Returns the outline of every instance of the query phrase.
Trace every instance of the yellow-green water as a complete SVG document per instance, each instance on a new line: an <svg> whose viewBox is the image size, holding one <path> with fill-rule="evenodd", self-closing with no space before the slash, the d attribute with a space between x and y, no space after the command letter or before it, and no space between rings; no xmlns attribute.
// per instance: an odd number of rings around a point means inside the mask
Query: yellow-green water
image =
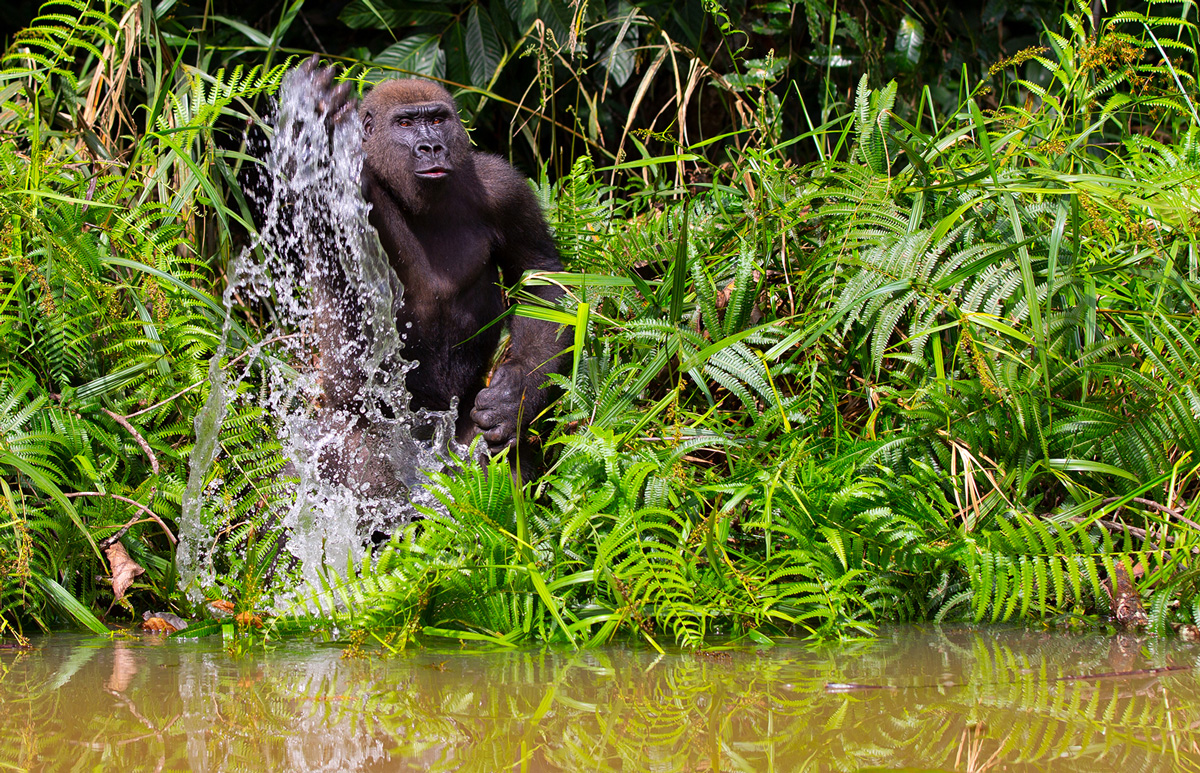
<svg viewBox="0 0 1200 773"><path fill-rule="evenodd" d="M340 649L299 642L233 657L218 640L102 639L60 634L35 640L30 651L0 650L0 770L542 771L1075 770L1089 771L1200 770L1200 646L1173 640L1002 630L922 630L898 627L869 642L811 647L797 644L696 655L616 648L582 652L558 651L481 652L416 650L391 657L344 658Z"/></svg>

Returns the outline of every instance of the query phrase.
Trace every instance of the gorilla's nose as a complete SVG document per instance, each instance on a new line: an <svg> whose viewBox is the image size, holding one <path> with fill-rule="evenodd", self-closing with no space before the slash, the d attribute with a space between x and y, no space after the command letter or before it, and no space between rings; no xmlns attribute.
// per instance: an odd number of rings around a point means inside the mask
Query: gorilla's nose
<svg viewBox="0 0 1200 773"><path fill-rule="evenodd" d="M436 142L421 142L416 145L416 150L419 155L426 156L442 154L445 152L445 147L442 143Z"/></svg>

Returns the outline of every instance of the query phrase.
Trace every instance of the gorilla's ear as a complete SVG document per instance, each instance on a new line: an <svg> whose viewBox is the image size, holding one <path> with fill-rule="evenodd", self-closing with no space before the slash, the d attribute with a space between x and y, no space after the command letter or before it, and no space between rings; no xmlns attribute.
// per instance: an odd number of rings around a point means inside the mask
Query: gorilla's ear
<svg viewBox="0 0 1200 773"><path fill-rule="evenodd" d="M373 128L373 118L372 114L369 110L365 110L362 119L362 129L364 138L369 137Z"/></svg>

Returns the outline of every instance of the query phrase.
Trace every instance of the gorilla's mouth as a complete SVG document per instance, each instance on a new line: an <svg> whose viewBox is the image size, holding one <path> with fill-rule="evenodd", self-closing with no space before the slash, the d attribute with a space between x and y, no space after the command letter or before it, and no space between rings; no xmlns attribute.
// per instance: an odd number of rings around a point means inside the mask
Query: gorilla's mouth
<svg viewBox="0 0 1200 773"><path fill-rule="evenodd" d="M428 179L440 179L449 175L450 170L442 166L433 166L415 171L416 176Z"/></svg>

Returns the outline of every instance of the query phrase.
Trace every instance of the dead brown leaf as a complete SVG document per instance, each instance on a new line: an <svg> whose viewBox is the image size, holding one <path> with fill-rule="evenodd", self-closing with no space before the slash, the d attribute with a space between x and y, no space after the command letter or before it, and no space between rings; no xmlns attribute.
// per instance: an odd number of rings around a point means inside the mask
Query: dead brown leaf
<svg viewBox="0 0 1200 773"><path fill-rule="evenodd" d="M245 611L235 616L235 620L239 626L247 627L262 628L263 623L261 617L249 611Z"/></svg>
<svg viewBox="0 0 1200 773"><path fill-rule="evenodd" d="M218 599L208 602L211 609L220 613L231 614L235 611L235 606L232 602L222 599Z"/></svg>
<svg viewBox="0 0 1200 773"><path fill-rule="evenodd" d="M149 617L144 620L142 624L142 629L148 632L167 634L173 633L179 630L161 617Z"/></svg>
<svg viewBox="0 0 1200 773"><path fill-rule="evenodd" d="M1113 583L1115 591L1109 590L1113 603L1112 607L1118 623L1128 630L1146 626L1149 622L1148 617L1140 601L1140 595L1129 574L1123 562L1116 562L1114 566Z"/></svg>
<svg viewBox="0 0 1200 773"><path fill-rule="evenodd" d="M116 601L122 599L136 577L144 573L145 569L132 560L121 542L117 541L105 548L105 552L110 564L113 590Z"/></svg>
<svg viewBox="0 0 1200 773"><path fill-rule="evenodd" d="M154 611L148 610L143 613L142 629L147 632L162 634L168 634L185 629L190 625L187 621L172 613L164 611Z"/></svg>

